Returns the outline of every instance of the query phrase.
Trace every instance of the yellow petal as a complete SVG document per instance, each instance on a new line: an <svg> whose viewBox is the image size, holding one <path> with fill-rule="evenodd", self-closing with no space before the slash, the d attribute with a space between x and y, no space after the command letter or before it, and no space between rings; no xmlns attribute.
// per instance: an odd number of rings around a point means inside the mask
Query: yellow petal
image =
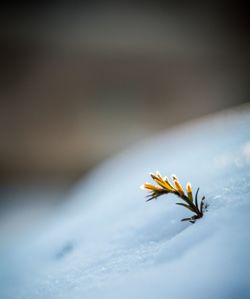
<svg viewBox="0 0 250 299"><path fill-rule="evenodd" d="M178 180L174 180L174 182L176 189L180 195L184 195L184 191L182 186L181 185Z"/></svg>
<svg viewBox="0 0 250 299"><path fill-rule="evenodd" d="M186 188L186 189L188 193L192 193L192 190L191 183L187 183Z"/></svg>
<svg viewBox="0 0 250 299"><path fill-rule="evenodd" d="M175 191L175 189L170 182L167 176L165 176L164 179L165 182L168 186L171 191Z"/></svg>
<svg viewBox="0 0 250 299"><path fill-rule="evenodd" d="M187 183L186 188L188 197L191 202L193 202L193 197L191 184L189 183Z"/></svg>
<svg viewBox="0 0 250 299"><path fill-rule="evenodd" d="M148 183L146 183L143 185L144 189L146 189L154 191L158 191L162 190L162 189L158 187Z"/></svg>
<svg viewBox="0 0 250 299"><path fill-rule="evenodd" d="M173 173L172 178L173 180L177 180L178 182L178 179L176 175L174 174Z"/></svg>
<svg viewBox="0 0 250 299"><path fill-rule="evenodd" d="M157 170L156 174L152 173L150 173L151 176L154 181L163 188L168 190L168 186L163 179L159 172Z"/></svg>
<svg viewBox="0 0 250 299"><path fill-rule="evenodd" d="M150 173L150 175L154 181L155 180L159 178L158 177L156 174L152 173Z"/></svg>
<svg viewBox="0 0 250 299"><path fill-rule="evenodd" d="M170 192L173 191L173 190L169 184L161 177L156 179L155 178L155 182L163 188Z"/></svg>

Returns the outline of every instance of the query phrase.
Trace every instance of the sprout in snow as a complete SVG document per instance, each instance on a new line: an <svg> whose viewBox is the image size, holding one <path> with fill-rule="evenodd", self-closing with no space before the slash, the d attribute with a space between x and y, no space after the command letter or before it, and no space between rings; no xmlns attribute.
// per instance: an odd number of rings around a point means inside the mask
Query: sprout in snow
<svg viewBox="0 0 250 299"><path fill-rule="evenodd" d="M181 221L188 221L194 224L196 220L203 217L204 212L207 207L205 203L205 199L204 195L199 203L198 199L198 195L199 189L198 187L194 198L193 195L192 188L190 183L187 183L186 188L186 195L183 188L178 179L174 174L172 177L173 183L171 183L167 177L163 178L159 172L154 173L150 173L150 175L157 185L153 185L149 183L146 183L140 187L147 190L151 193L147 197L147 202L153 199L157 199L159 196L170 193L174 194L184 201L184 203L175 203L188 209L194 213L192 217L182 219Z"/></svg>

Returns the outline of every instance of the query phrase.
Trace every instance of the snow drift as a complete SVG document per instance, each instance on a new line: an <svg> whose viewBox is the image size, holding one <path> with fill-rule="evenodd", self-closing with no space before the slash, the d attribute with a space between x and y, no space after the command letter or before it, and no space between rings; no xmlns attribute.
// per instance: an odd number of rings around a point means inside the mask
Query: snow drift
<svg viewBox="0 0 250 299"><path fill-rule="evenodd" d="M250 236L249 232L250 216L250 108L246 107L225 112L178 127L145 141L107 161L90 174L88 178L78 184L68 196L68 200L42 230L35 230L25 238L9 245L3 242L0 247L0 298L28 299L105 298L178 298L229 299L250 297L250 260L249 256ZM208 211L205 216L194 224L180 222L180 219L190 215L189 211L176 205L176 198L170 195L162 196L158 200L145 203L144 197L146 193L139 189L139 185L148 180L148 172L158 170L164 175L177 174L182 183L191 181L194 190L200 186L200 196L205 195L209 206Z"/></svg>

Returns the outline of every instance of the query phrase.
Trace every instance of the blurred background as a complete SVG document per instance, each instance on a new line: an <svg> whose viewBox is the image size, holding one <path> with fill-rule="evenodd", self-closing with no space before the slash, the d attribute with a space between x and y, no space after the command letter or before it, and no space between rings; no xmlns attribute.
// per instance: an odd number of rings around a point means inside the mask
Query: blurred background
<svg viewBox="0 0 250 299"><path fill-rule="evenodd" d="M39 3L10 5L1 9L0 54L0 171L1 210L6 212L6 206L16 206L25 200L54 203L62 200L64 192L81 177L103 160L153 134L192 119L249 101L249 35L247 6L240 2L228 3L207 1L206 3L187 1L183 4L178 1L153 2L139 1L91 1L78 3L53 1Z"/></svg>

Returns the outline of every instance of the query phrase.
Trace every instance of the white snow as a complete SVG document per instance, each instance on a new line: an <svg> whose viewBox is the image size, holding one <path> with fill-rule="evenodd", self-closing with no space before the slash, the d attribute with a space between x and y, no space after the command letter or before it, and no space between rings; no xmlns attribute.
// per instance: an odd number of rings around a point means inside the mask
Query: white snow
<svg viewBox="0 0 250 299"><path fill-rule="evenodd" d="M0 298L31 299L129 298L210 299L219 299L250 298L250 260L249 256L250 238L250 164L249 155L250 133L250 106L240 108L207 117L160 134L122 153L99 166L88 178L78 184L68 196L68 200L43 228L34 228L25 238L17 239L15 243L2 242L0 246ZM168 176L175 172L184 185L190 180L194 189L200 186L200 196L205 195L209 206L206 215L194 224L180 222L181 218L189 216L190 212L175 204L177 198L172 195L161 196L157 201L145 202L144 197L148 192L139 189L140 185L149 180L149 172L157 170Z"/></svg>

